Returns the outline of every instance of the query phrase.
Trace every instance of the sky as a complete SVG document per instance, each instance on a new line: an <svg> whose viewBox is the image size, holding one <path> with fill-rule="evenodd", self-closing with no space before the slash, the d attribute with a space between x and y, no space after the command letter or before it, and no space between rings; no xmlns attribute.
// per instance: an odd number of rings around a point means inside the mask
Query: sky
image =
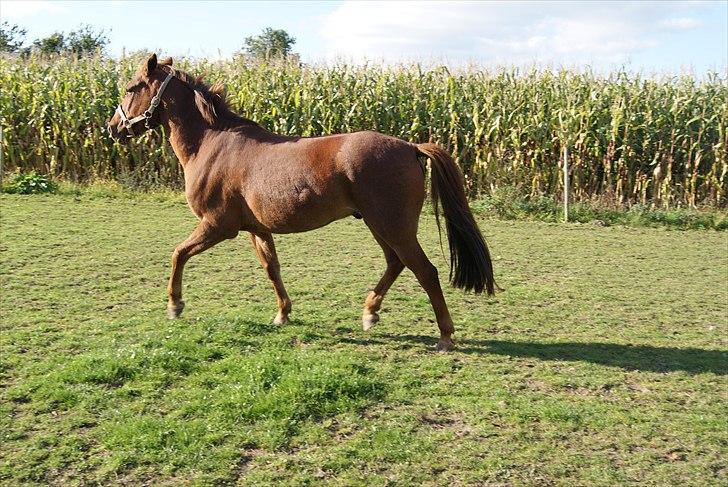
<svg viewBox="0 0 728 487"><path fill-rule="evenodd" d="M243 47L245 37L258 34L266 27L284 29L297 40L294 49L304 62L416 62L432 64L500 66L581 67L590 66L598 71L623 67L641 72L662 73L692 72L699 75L713 70L724 74L728 65L728 0L698 1L584 1L492 1L444 2L388 1L384 2L334 1L297 2L127 1L0 1L0 19L27 29L27 41L59 31L67 32L85 24L105 30L110 40L109 53L116 56L127 50L151 49L163 56L191 56L215 59L228 57Z"/></svg>

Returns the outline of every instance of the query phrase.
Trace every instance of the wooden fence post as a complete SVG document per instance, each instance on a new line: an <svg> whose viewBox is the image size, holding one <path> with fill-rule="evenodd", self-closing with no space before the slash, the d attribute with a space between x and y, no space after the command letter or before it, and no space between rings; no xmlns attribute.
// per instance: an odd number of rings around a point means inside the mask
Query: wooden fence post
<svg viewBox="0 0 728 487"><path fill-rule="evenodd" d="M568 151L568 147L564 144L563 155L563 169L564 191L564 222L568 222L569 218L569 192Z"/></svg>
<svg viewBox="0 0 728 487"><path fill-rule="evenodd" d="M0 192L2 192L2 186L4 174L4 168L3 153L2 149L3 143L3 128L4 127L0 126Z"/></svg>

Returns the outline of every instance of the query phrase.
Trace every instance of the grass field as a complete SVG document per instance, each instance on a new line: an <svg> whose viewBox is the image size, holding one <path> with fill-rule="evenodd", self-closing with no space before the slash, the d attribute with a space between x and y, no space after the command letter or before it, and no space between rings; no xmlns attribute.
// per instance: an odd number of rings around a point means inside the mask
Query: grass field
<svg viewBox="0 0 728 487"><path fill-rule="evenodd" d="M293 324L272 326L276 300L246 237L228 241L190 261L185 278L186 311L178 321L165 320L165 290L171 251L195 226L195 219L180 198L101 198L62 196L1 196L0 248L1 310L0 391L0 484L87 485L97 484L200 485L727 485L726 376L728 369L728 235L716 232L480 220L495 259L496 277L505 291L490 299L446 288L446 296L456 323L458 350L446 355L432 351L438 334L427 298L410 273L404 272L385 300L380 324L367 334L359 326L365 291L376 283L385 266L378 247L360 220L348 219L311 233L278 237L284 279L294 303ZM420 233L424 247L444 277L448 274L431 215L423 215Z"/></svg>

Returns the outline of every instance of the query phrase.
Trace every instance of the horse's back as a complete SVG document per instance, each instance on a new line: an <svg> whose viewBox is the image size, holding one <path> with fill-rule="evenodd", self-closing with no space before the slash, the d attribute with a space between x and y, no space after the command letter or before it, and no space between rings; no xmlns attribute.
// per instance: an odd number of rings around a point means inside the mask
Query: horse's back
<svg viewBox="0 0 728 487"><path fill-rule="evenodd" d="M363 131L348 134L344 134L337 158L339 165L345 170L352 181L364 174L385 172L389 168L408 168L413 167L413 163L416 159L416 149L414 145L403 140L374 131Z"/></svg>

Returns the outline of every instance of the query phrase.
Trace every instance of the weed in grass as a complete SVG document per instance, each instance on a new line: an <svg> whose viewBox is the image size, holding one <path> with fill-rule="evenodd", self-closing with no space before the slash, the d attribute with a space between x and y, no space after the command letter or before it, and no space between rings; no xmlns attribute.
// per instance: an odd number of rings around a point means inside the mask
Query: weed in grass
<svg viewBox="0 0 728 487"><path fill-rule="evenodd" d="M57 190L57 185L48 175L38 174L33 171L26 173L19 172L14 174L9 178L9 182L3 186L2 191L12 194L34 194L55 193Z"/></svg>

